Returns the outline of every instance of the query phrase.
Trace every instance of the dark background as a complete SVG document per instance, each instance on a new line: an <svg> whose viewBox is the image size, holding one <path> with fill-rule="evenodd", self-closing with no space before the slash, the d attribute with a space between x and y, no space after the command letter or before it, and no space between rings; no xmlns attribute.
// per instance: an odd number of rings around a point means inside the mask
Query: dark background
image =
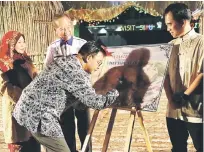
<svg viewBox="0 0 204 152"><path fill-rule="evenodd" d="M109 22L101 21L103 22L97 22L100 23L96 26L100 26L102 25L106 27L104 27L107 31L107 33L101 33L103 34L98 33L102 27L99 27L93 26L97 28L95 29L94 30L92 25L92 33L88 28L90 29L90 24L95 24L93 21L92 23L84 22L80 23L79 28L79 37L80 37L87 40L94 40L101 39L102 42L107 46L114 46L131 45L146 44L167 43L173 39L173 37L167 32L166 27L164 23L164 19L160 17L151 16L150 14L145 14L143 11L142 13L138 11L133 7L131 7L125 11L118 16L118 20L117 18L114 19L114 23L113 21ZM145 25L152 24L157 25L155 24L160 21L162 22L162 29L158 30L138 31L115 31L115 29L109 30L111 29L108 29L110 25ZM197 30L199 29L194 29Z"/></svg>

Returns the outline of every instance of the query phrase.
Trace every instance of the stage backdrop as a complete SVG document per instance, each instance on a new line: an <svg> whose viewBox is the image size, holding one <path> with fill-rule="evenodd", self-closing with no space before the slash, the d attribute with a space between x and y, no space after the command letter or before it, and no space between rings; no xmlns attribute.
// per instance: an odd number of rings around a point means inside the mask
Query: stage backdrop
<svg viewBox="0 0 204 152"><path fill-rule="evenodd" d="M116 103L114 103L111 107L133 108L132 107L136 106L143 110L152 111L156 111L158 106L163 86L164 79L172 47L171 45L167 44L155 44L153 45L146 45L111 47L107 48L110 55L106 57L103 63L97 71L92 74L92 82L96 92L102 94L106 94L110 90L116 87L120 78L122 77L127 80L128 86L121 91Z"/></svg>

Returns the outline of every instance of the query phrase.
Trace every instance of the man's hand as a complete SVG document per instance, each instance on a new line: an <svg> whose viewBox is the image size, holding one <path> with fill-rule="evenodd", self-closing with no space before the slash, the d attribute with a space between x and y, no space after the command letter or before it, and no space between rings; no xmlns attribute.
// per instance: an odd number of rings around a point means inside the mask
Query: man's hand
<svg viewBox="0 0 204 152"><path fill-rule="evenodd" d="M189 101L189 96L185 94L183 93L185 92L178 92L174 94L173 97L173 101L177 106L181 107L187 105L188 99Z"/></svg>

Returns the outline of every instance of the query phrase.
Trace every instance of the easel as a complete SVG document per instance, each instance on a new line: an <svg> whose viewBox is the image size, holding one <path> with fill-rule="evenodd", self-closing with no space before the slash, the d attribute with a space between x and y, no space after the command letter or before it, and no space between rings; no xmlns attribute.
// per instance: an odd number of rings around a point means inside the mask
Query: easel
<svg viewBox="0 0 204 152"><path fill-rule="evenodd" d="M142 114L140 110L136 110L136 109L134 106L132 109L120 108L113 108L111 114L105 138L102 149L102 152L106 152L108 147L109 142L112 130L115 118L117 111L117 109L126 110L130 111L130 116L128 126L127 133L126 137L125 142L124 152L128 152L130 151L130 147L131 143L133 130L134 126L136 113L137 113L139 122L141 127L142 128L145 140L148 152L153 152L152 149L148 133L144 125L143 120ZM88 143L90 139L96 122L99 112L99 110L95 110L92 118L88 132L88 133L85 140L82 148L82 152L86 152L85 151L88 146Z"/></svg>

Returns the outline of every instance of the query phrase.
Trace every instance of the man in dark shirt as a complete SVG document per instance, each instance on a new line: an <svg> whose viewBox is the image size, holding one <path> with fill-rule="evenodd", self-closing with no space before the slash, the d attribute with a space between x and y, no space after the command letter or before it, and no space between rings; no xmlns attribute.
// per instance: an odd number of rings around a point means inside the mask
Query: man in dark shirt
<svg viewBox="0 0 204 152"><path fill-rule="evenodd" d="M92 86L90 78L90 73L98 69L98 68L102 63L103 59L106 54L105 50L92 41L84 44L77 55L71 55L67 57L59 57L55 60L40 73L23 91L21 96L18 102L15 107L13 115L19 124L26 127L39 142L46 147L47 152L70 152L63 135L63 133L59 123L60 116L66 109L75 104L80 102L87 106L91 108L98 109L102 109L112 104L116 99L119 95L118 91L114 89L110 91L105 95L96 94Z"/></svg>

